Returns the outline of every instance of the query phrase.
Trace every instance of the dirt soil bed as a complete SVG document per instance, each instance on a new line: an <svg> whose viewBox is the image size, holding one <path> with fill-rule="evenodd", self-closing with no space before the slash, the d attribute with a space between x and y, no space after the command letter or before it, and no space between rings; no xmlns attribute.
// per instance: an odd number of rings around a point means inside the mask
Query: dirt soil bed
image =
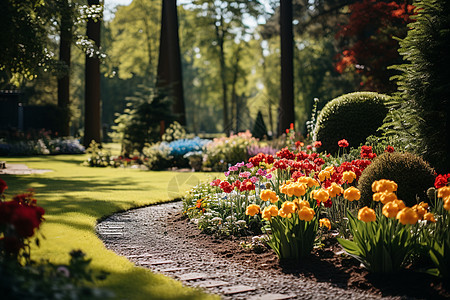
<svg viewBox="0 0 450 300"><path fill-rule="evenodd" d="M256 253L242 246L241 242L250 242L251 237L233 238L220 238L202 233L194 224L181 215L181 204L176 202L132 210L109 217L98 225L98 231L106 246L120 254L127 256L138 265L144 266L178 279L182 268L184 273L205 272L217 279L233 284L243 284L254 287L255 291L233 295L225 295L224 298L235 299L248 299L252 296L273 293L295 295L295 299L377 299L381 298L400 299L450 299L450 294L436 278L428 275L407 270L392 276L378 276L370 274L354 259L344 254L335 240L328 239L323 248L315 250L310 257L300 263L280 262L274 252L268 249L262 253ZM152 259L166 260L170 258L172 270L179 268L178 273L168 272L169 267L149 264L138 257L143 253L148 253ZM106 229L123 227L120 234L105 234ZM221 294L223 290L218 287L207 290L213 293ZM200 287L201 281L190 281L185 284Z"/></svg>

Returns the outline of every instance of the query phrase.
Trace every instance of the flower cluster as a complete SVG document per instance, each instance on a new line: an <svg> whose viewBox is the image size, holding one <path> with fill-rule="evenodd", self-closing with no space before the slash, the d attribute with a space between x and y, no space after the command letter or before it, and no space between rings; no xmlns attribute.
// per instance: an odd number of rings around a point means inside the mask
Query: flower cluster
<svg viewBox="0 0 450 300"><path fill-rule="evenodd" d="M375 158L377 156L376 153L373 153L372 146L367 146L365 145L361 147L361 151L360 154L361 158L369 159L371 160Z"/></svg>
<svg viewBox="0 0 450 300"><path fill-rule="evenodd" d="M36 199L33 198L33 192L20 194L13 197L13 199L9 201L0 201L0 252L3 252L17 256L27 243L27 240L33 236L35 232L35 230L39 228L41 223L44 219L43 216L45 212L43 208L36 205ZM3 199L3 193L7 187L6 182L0 179L0 191Z"/></svg>

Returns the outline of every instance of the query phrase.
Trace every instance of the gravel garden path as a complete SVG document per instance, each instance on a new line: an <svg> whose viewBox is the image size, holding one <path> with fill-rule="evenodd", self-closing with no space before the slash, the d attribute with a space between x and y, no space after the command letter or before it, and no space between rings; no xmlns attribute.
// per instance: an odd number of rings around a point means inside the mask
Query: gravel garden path
<svg viewBox="0 0 450 300"><path fill-rule="evenodd" d="M199 233L195 231L187 231L185 227L174 225L180 222L181 202L171 202L128 211L111 216L99 223L97 227L98 234L108 248L126 257L137 265L171 277L181 281L188 286L204 288L207 292L221 295L223 299L409 299L409 297L385 297L357 289L350 289L331 282L321 282L317 280L312 280L303 274L284 272L276 272L252 259L241 262L232 259L233 254L225 255L219 255L209 247L205 247L195 238ZM221 241L216 239L215 243L217 250L221 249ZM184 219L184 223L188 223L195 229L194 225Z"/></svg>

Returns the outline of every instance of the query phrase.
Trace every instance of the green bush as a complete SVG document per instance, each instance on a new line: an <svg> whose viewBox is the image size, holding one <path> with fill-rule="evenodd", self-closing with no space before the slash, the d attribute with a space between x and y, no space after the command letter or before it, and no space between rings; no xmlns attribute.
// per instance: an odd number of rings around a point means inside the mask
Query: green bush
<svg viewBox="0 0 450 300"><path fill-rule="evenodd" d="M314 140L323 142L320 151L326 151L333 154L339 151L338 141L344 139L348 141L351 147L357 147L366 140L367 137L376 133L377 129L381 126L388 111L385 104L389 97L385 95L372 92L357 92L346 94L334 99L325 105L319 114L317 120L314 133Z"/></svg>
<svg viewBox="0 0 450 300"><path fill-rule="evenodd" d="M417 203L416 195L422 201L429 201L426 193L427 189L433 186L435 177L435 172L433 168L420 157L410 153L403 153L396 152L392 153L385 153L377 157L362 173L358 183L358 188L361 192L361 206L368 205L372 202L372 182L382 179L394 180L398 185L397 197L405 202L406 206L412 206Z"/></svg>

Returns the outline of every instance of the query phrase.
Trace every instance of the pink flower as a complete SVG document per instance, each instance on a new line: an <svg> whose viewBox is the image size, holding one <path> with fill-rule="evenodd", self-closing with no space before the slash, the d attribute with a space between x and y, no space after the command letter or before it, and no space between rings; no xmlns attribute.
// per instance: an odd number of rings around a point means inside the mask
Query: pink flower
<svg viewBox="0 0 450 300"><path fill-rule="evenodd" d="M250 180L252 183L256 183L258 180L259 179L255 176L254 176L250 178Z"/></svg>
<svg viewBox="0 0 450 300"><path fill-rule="evenodd" d="M239 177L243 178L247 178L252 174L250 172L246 171L247 172L243 172L239 174Z"/></svg>
<svg viewBox="0 0 450 300"><path fill-rule="evenodd" d="M257 174L261 176L265 176L267 173L268 172L264 169L258 169Z"/></svg>
<svg viewBox="0 0 450 300"><path fill-rule="evenodd" d="M253 167L253 164L250 162L246 164L246 167L250 169L251 168Z"/></svg>
<svg viewBox="0 0 450 300"><path fill-rule="evenodd" d="M246 164L243 162L239 163L238 162L235 166L239 168L244 166Z"/></svg>
<svg viewBox="0 0 450 300"><path fill-rule="evenodd" d="M229 171L238 171L238 167L236 166L231 166L230 168L229 166Z"/></svg>
<svg viewBox="0 0 450 300"><path fill-rule="evenodd" d="M224 172L224 174L227 178L230 174L230 171L226 171L228 172Z"/></svg>
<svg viewBox="0 0 450 300"><path fill-rule="evenodd" d="M268 174L265 176L267 179L271 179L272 178L272 174Z"/></svg>

